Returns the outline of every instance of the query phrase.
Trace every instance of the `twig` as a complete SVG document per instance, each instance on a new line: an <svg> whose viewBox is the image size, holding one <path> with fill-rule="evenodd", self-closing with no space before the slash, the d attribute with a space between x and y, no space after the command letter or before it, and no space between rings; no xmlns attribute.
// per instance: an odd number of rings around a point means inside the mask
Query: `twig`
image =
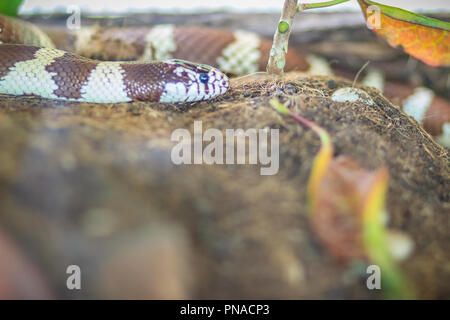
<svg viewBox="0 0 450 320"><path fill-rule="evenodd" d="M287 53L288 47L288 42L294 17L296 13L297 7L297 0L285 0L280 20L278 24L277 30L275 33L272 48L271 48L269 60L267 66L267 72L271 74L282 75L284 67L286 62L285 57Z"/></svg>
<svg viewBox="0 0 450 320"><path fill-rule="evenodd" d="M275 33L266 70L268 74L281 75L283 72L286 61L286 56L288 49L288 42L293 23L293 20L296 13L304 10L316 8L327 7L349 1L350 0L337 0L318 3L302 4L297 5L298 0L285 0L279 23Z"/></svg>
<svg viewBox="0 0 450 320"><path fill-rule="evenodd" d="M370 63L370 61L367 61L360 69L355 76L352 86L353 89L361 73Z"/></svg>

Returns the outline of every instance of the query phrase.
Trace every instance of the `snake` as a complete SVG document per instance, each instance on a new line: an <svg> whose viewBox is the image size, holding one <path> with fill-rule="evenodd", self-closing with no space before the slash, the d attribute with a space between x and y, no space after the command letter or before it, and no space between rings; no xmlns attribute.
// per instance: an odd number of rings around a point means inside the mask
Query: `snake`
<svg viewBox="0 0 450 320"><path fill-rule="evenodd" d="M190 102L213 99L225 93L229 87L229 80L226 74L215 68L204 64L194 63L179 59L171 59L160 61L99 61L80 56L76 54L54 48L52 41L47 37L45 33L35 26L20 20L2 15L0 19L0 93L18 96L31 95L49 99L97 103L116 103L136 101L160 102L167 103Z"/></svg>

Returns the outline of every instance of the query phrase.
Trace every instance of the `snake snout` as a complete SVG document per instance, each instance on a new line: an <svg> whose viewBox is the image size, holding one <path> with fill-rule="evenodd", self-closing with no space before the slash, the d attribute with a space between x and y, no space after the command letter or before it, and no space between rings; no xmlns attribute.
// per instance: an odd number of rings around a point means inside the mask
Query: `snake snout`
<svg viewBox="0 0 450 320"><path fill-rule="evenodd" d="M202 64L197 64L181 60L173 59L165 62L167 64L173 67L173 80L165 85L160 98L160 102L191 102L211 99L223 94L229 89L229 80L226 74L216 68Z"/></svg>
<svg viewBox="0 0 450 320"><path fill-rule="evenodd" d="M213 68L209 73L210 85L211 83L214 89L216 87L220 89L220 93L218 94L224 94L229 88L229 81L228 76L224 73L217 69ZM217 92L217 89L213 91Z"/></svg>

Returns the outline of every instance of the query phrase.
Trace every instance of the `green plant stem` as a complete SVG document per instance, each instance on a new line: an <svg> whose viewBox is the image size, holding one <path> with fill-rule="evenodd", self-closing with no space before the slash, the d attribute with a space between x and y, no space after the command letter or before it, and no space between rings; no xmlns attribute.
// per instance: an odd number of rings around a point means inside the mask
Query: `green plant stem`
<svg viewBox="0 0 450 320"><path fill-rule="evenodd" d="M272 47L270 51L270 54L266 69L268 74L277 75L282 75L286 61L286 56L288 49L288 42L293 22L294 17L296 13L297 4L297 0L285 0L280 19L276 32L275 31Z"/></svg>
<svg viewBox="0 0 450 320"><path fill-rule="evenodd" d="M297 6L297 10L298 12L310 9L327 7L336 5L342 3L350 1L348 0L336 0L332 1L329 1L317 3L308 3L300 4Z"/></svg>

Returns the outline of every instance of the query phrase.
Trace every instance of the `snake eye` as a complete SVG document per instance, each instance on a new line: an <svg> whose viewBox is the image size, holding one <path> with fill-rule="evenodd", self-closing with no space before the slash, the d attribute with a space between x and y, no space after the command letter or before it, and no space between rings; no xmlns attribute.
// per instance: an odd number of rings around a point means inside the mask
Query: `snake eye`
<svg viewBox="0 0 450 320"><path fill-rule="evenodd" d="M201 73L199 77L200 82L205 83L207 83L209 79L209 77L207 73Z"/></svg>

